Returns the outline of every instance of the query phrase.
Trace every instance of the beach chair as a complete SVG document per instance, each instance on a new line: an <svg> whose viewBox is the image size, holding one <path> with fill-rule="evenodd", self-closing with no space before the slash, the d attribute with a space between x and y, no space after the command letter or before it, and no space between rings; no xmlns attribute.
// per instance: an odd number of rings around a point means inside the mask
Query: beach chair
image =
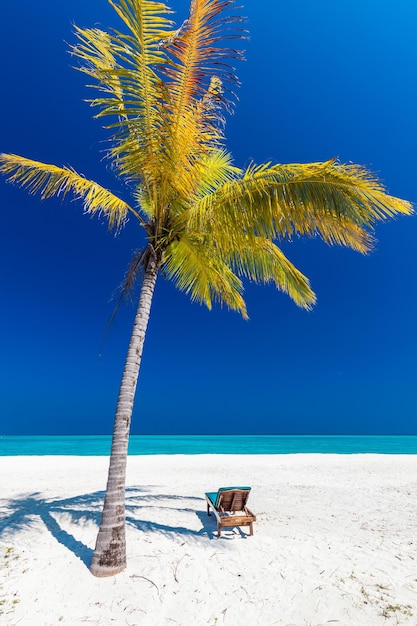
<svg viewBox="0 0 417 626"><path fill-rule="evenodd" d="M218 536L221 537L221 529L224 527L249 526L250 531L250 535L253 535L253 522L256 521L256 517L246 506L251 487L224 487L215 492L209 492L205 494L207 503L207 513L210 517L210 509L212 508L217 519L218 527Z"/></svg>

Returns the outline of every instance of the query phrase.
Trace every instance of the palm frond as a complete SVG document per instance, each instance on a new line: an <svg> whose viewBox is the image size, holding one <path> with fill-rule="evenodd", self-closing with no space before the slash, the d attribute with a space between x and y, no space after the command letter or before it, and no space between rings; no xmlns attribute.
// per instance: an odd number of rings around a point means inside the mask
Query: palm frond
<svg viewBox="0 0 417 626"><path fill-rule="evenodd" d="M40 193L42 200L55 196L63 198L71 191L76 198L81 200L86 213L104 215L108 222L110 228L114 227L119 228L125 223L129 212L133 214L143 223L142 219L135 210L125 202L103 187L70 169L27 159L13 154L0 154L0 172L6 174L8 181L27 189L30 194Z"/></svg>
<svg viewBox="0 0 417 626"><path fill-rule="evenodd" d="M242 52L226 47L226 39L243 38L243 32L237 28L242 18L229 12L234 4L234 0L192 0L189 17L172 37L165 43L165 49L175 61L164 70L167 79L166 84L168 91L168 105L170 121L169 134L170 153L166 163L165 173L173 189L184 198L189 198L196 188L197 182L196 172L194 165L207 156L212 149L217 149L224 144L224 111L227 106L228 99L224 92L237 81L233 69L229 63L242 56ZM171 172L175 172L175 177L168 177Z"/></svg>
<svg viewBox="0 0 417 626"><path fill-rule="evenodd" d="M239 275L257 283L274 283L277 289L287 294L299 306L310 310L317 299L310 286L308 278L299 271L273 242L265 238L259 237L251 240L247 237L243 240L246 244L232 250L228 259L232 269Z"/></svg>
<svg viewBox="0 0 417 626"><path fill-rule="evenodd" d="M184 234L180 240L173 241L166 250L163 260L163 269L170 278L172 278L178 288L191 296L191 300L201 302L211 309L214 300L227 306L231 309L240 312L243 317L247 319L246 305L242 296L243 286L241 281L215 251L206 241L196 234Z"/></svg>
<svg viewBox="0 0 417 626"><path fill-rule="evenodd" d="M96 117L115 116L114 123L108 127L116 129L113 146L109 153L121 175L141 180L151 189L158 177L159 167L158 155L164 146L164 109L161 103L162 82L156 70L170 62L161 44L172 32L172 23L167 16L173 12L163 3L146 0L108 0L128 30L128 35L115 30L109 34L97 29L75 28L79 43L71 50L83 63L80 70L97 80L95 87L101 91L101 96L89 101L101 110Z"/></svg>
<svg viewBox="0 0 417 626"><path fill-rule="evenodd" d="M194 155L196 157L192 166L181 168L177 161L177 167L170 174L172 178L171 188L173 189L179 211L183 213L185 208L190 202L193 203L196 199L214 191L221 185L238 177L241 172L241 170L233 165L231 154L223 149L213 148L209 150L201 150L198 158ZM176 216L175 210L171 210L171 215ZM185 154L190 146L186 146L184 150Z"/></svg>
<svg viewBox="0 0 417 626"><path fill-rule="evenodd" d="M371 235L375 222L399 214L412 214L413 204L387 194L382 184L372 173L359 165L342 165L333 160L323 163L284 165L265 165L248 168L240 179L225 183L214 192L197 202L190 212L192 228L212 224L220 231L224 230L251 233L269 238L290 238L295 235L320 236L329 244L337 244L350 247L361 252L367 252L372 246L373 240Z"/></svg>
<svg viewBox="0 0 417 626"><path fill-rule="evenodd" d="M177 126L170 124L166 139L170 149L166 153L166 158L163 168L163 177L175 193L185 199L192 197L198 188L201 171L199 164L207 159L213 151L217 152L224 142L223 131L218 124L217 111L217 106L211 99L208 91L204 97L186 107L181 115Z"/></svg>
<svg viewBox="0 0 417 626"><path fill-rule="evenodd" d="M225 150L219 149L215 149L195 164L198 184L195 190L194 195L201 198L208 194L212 193L222 185L238 178L241 173L240 169L233 165L232 159L232 155Z"/></svg>
<svg viewBox="0 0 417 626"><path fill-rule="evenodd" d="M104 115L115 115L125 117L123 92L120 80L116 70L119 66L116 59L114 47L116 43L109 33L96 28L92 29L83 29L75 26L75 33L79 42L77 46L71 46L71 51L73 55L81 59L85 64L81 67L77 67L78 70L99 81L89 87L99 89L105 93L105 97L89 100L93 106L100 106L103 110L98 113L97 117Z"/></svg>
<svg viewBox="0 0 417 626"><path fill-rule="evenodd" d="M240 16L234 15L227 12L235 5L235 0L192 0L189 17L167 43L166 48L176 61L175 65L169 67L166 72L171 80L170 85L174 107L174 125L178 123L180 118L189 104L203 96L207 92L212 76L216 76L224 83L234 85L237 81L234 69L230 64L234 60L243 58L242 52L225 46L225 40L244 38L244 33L238 26L244 19Z"/></svg>

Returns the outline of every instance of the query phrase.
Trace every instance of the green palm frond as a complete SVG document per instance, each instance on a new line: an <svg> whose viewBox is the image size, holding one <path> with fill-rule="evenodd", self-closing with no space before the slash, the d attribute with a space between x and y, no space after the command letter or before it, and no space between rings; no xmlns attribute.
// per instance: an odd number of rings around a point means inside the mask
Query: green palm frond
<svg viewBox="0 0 417 626"><path fill-rule="evenodd" d="M190 222L193 228L213 223L219 232L223 230L251 233L269 238L290 238L295 235L320 236L328 243L337 243L365 253L371 248L373 240L366 230L372 231L374 223L400 213L409 215L414 211L411 203L386 194L383 186L377 178L365 168L355 165L342 165L333 160L323 163L284 165L266 165L248 168L242 178L224 184L213 193L201 199L190 212Z"/></svg>
<svg viewBox="0 0 417 626"><path fill-rule="evenodd" d="M71 191L76 198L82 200L85 212L92 214L103 214L108 221L109 228L122 226L126 220L129 212L133 213L139 220L143 221L135 210L125 202L103 187L68 168L47 164L11 154L0 154L0 172L8 176L8 181L27 189L32 194L40 193L42 200L55 196L63 198Z"/></svg>
<svg viewBox="0 0 417 626"><path fill-rule="evenodd" d="M243 317L247 320L246 306L242 296L243 286L241 281L215 251L200 235L187 234L182 236L180 240L176 240L170 244L165 253L163 261L163 269L180 290L190 295L191 299L204 304L210 309L215 301L241 313Z"/></svg>

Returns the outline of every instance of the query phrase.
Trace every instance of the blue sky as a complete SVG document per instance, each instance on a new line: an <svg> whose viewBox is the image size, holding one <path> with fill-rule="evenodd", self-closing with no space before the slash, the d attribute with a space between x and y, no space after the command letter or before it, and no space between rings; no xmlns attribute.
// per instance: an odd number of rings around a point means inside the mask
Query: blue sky
<svg viewBox="0 0 417 626"><path fill-rule="evenodd" d="M366 257L313 240L298 240L283 247L289 257L310 278L319 300L312 313L298 309L286 296L268 287L247 286L249 322L224 309L205 310L160 277L156 290L136 398L132 433L417 433L417 308L416 217L404 217L377 226L378 248ZM364 164L379 174L391 194L416 202L417 90L416 0L309 1L250 0L245 7L251 39L245 44L247 61L237 69L242 83L236 112L227 125L228 145L239 167L254 162L309 162L332 158ZM141 246L142 237L136 225L130 222L117 238L96 218L86 217L76 202L43 201L0 180L1 327L0 434L110 433L117 394L134 312L133 306L123 306L103 342L105 327L113 309L111 297L121 280L133 250ZM83 100L90 96L82 74L72 69L67 44L74 41L71 25L117 27L119 20L105 0L60 2L23 0L3 6L0 26L1 82L0 150L74 168L118 193L122 188L101 160L102 142L108 136ZM188 2L173 0L171 4L182 22Z"/></svg>

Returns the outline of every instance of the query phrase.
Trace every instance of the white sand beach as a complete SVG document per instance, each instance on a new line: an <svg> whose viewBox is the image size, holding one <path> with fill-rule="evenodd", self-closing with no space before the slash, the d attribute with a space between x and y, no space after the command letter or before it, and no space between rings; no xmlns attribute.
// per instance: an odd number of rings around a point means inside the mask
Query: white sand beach
<svg viewBox="0 0 417 626"><path fill-rule="evenodd" d="M105 579L93 578L87 567L95 541L106 478L108 459L104 457L0 457L0 623L5 626L107 625L152 626L235 626L239 624L293 626L365 626L399 624L417 625L417 456L393 455L302 455L262 456L219 455L130 457L128 466L127 513L128 568L120 575ZM204 493L231 484L251 484L250 508L257 514L253 537L247 536L247 529L225 529L217 539L215 517L207 517Z"/></svg>

